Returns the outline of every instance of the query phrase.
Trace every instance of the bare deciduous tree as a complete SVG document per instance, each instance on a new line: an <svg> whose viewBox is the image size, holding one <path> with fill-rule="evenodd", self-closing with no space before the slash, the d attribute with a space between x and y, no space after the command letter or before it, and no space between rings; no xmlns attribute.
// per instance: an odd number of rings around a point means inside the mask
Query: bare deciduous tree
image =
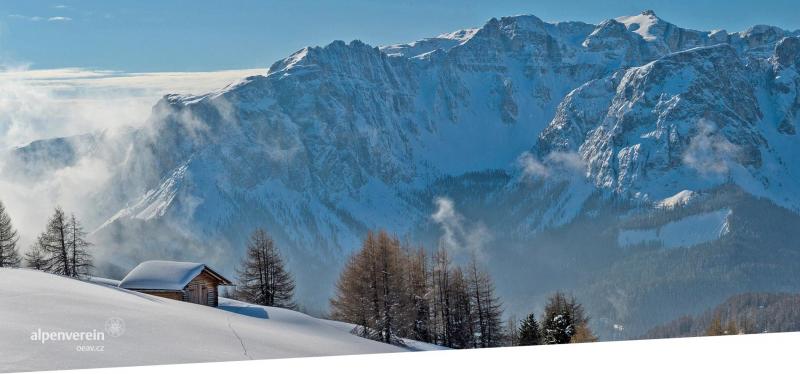
<svg viewBox="0 0 800 374"><path fill-rule="evenodd" d="M295 309L296 305L293 300L295 285L293 277L285 268L283 260L272 238L263 229L257 229L250 238L245 256L237 272L238 274L237 297L245 301L261 305Z"/></svg>

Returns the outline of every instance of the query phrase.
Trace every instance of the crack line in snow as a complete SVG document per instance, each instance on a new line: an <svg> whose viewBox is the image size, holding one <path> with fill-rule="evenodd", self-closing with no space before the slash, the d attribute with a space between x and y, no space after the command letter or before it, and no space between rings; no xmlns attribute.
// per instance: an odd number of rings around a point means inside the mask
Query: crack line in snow
<svg viewBox="0 0 800 374"><path fill-rule="evenodd" d="M253 358L249 356L248 352L243 340L232 326L230 319L230 317L226 317L227 322L228 326L233 333L234 335L239 341L243 349L243 353L248 359L252 360Z"/></svg>

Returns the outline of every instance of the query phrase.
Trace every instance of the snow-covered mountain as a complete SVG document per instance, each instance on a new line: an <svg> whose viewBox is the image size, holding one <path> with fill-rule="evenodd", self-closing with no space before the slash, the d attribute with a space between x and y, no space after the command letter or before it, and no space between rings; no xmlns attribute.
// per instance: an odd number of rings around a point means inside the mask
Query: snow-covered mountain
<svg viewBox="0 0 800 374"><path fill-rule="evenodd" d="M148 126L115 138L112 155L117 172L94 194L100 218L92 235L107 271L119 275L140 260L156 258L203 259L231 272L250 230L263 225L277 238L297 276L301 303L324 309L342 262L368 229L385 228L433 247L439 244L484 251L513 312L536 307L542 294L556 288L570 288L579 294L592 289L588 306L597 306L596 324L652 323L641 300L637 286L664 284L652 274L640 273L633 284L598 289L593 277L605 277L638 255L635 249L653 241L663 251L675 242L681 248L720 243L748 225L745 205L766 204L774 215L795 217L800 205L800 152L796 130L800 122L800 32L759 25L742 32L688 30L669 23L650 12L608 20L596 25L579 22L548 23L529 15L492 19L479 28L462 30L410 43L375 48L356 40L303 49L272 65L266 72L204 95L166 95L154 108ZM664 236L709 215L712 221L694 242ZM691 302L710 306L720 295L695 295ZM41 145L15 150L26 159L35 159ZM735 280L740 288L754 287L754 279L743 275ZM703 287L715 287L721 279L694 280ZM97 136L69 142L93 145ZM648 240L631 240L631 232L647 235ZM741 264L744 259L728 257L728 264Z"/></svg>

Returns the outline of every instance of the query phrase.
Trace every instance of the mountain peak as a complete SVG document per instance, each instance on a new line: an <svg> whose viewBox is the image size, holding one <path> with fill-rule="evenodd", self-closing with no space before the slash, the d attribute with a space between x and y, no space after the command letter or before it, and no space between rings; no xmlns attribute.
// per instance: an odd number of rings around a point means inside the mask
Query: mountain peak
<svg viewBox="0 0 800 374"><path fill-rule="evenodd" d="M625 25L629 31L639 34L645 41L652 41L658 38L652 31L651 27L664 21L657 17L654 11L650 10L644 10L640 15L618 17L615 20Z"/></svg>

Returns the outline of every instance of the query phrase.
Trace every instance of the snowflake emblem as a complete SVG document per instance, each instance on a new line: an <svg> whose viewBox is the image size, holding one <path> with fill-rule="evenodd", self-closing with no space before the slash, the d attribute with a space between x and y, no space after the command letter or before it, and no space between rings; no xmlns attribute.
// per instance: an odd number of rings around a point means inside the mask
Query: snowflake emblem
<svg viewBox="0 0 800 374"><path fill-rule="evenodd" d="M125 323L123 319L118 317L111 317L105 321L105 329L106 333L113 337L118 337L124 334L125 330Z"/></svg>

